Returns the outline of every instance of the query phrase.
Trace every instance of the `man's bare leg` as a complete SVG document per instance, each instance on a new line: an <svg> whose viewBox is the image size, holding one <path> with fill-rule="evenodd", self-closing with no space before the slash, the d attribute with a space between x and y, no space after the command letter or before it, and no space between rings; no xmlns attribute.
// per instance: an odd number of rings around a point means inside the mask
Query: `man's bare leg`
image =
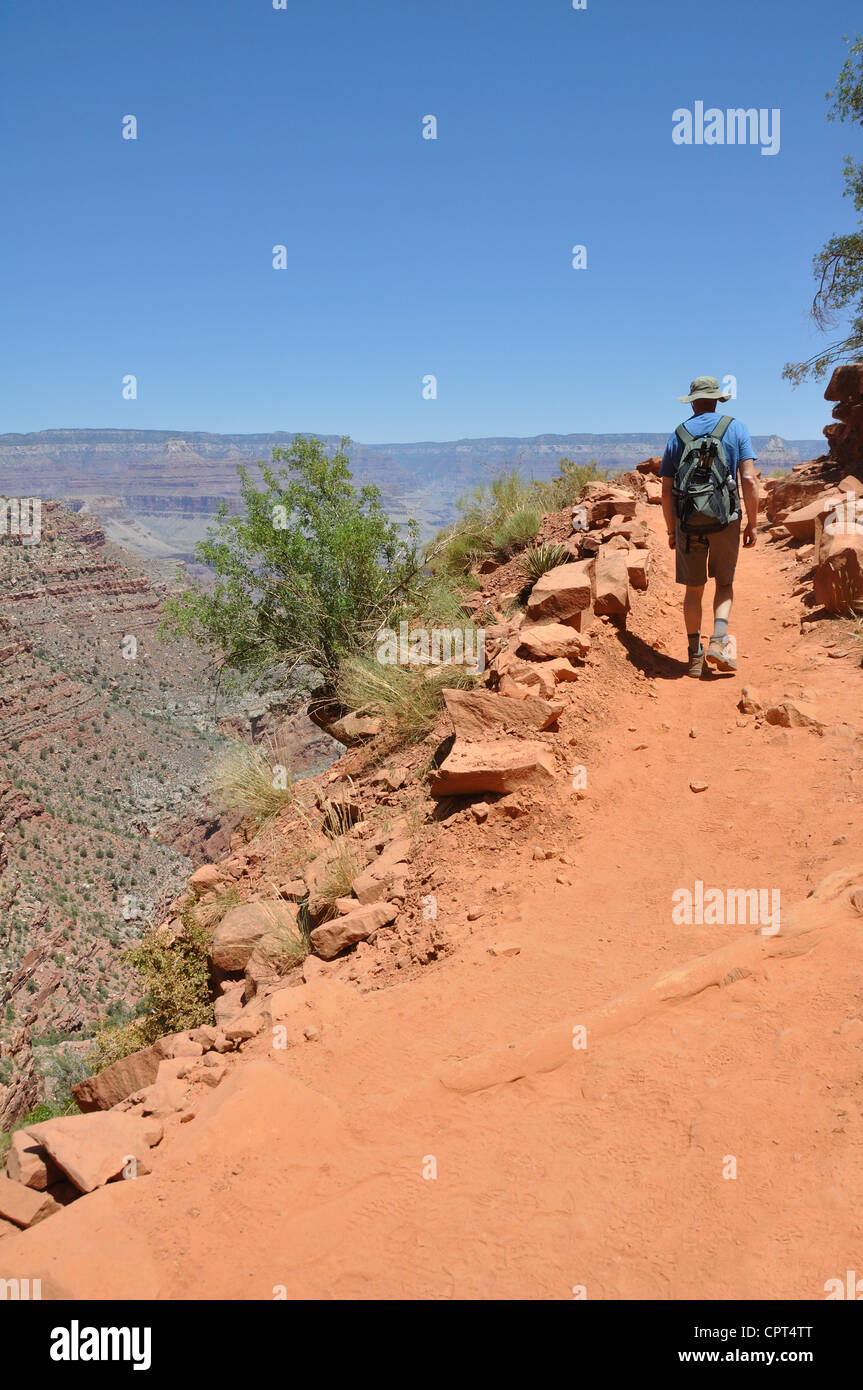
<svg viewBox="0 0 863 1390"><path fill-rule="evenodd" d="M689 675L696 678L700 677L703 665L704 655L701 639L702 604L705 585L696 586L686 585L685 590L683 608L689 651Z"/></svg>
<svg viewBox="0 0 863 1390"><path fill-rule="evenodd" d="M721 585L717 582L714 597L714 626L706 657L708 664L718 670L728 672L736 671L737 666L727 640L727 632L733 601L733 584Z"/></svg>
<svg viewBox="0 0 863 1390"><path fill-rule="evenodd" d="M696 635L700 638L704 585L696 586L686 585L685 590L683 608L686 632L689 637Z"/></svg>

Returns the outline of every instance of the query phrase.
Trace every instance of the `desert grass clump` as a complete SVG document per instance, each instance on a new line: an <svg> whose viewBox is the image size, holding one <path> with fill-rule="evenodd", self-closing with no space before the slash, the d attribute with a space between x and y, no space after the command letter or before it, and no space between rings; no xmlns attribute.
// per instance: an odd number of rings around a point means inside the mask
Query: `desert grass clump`
<svg viewBox="0 0 863 1390"><path fill-rule="evenodd" d="M222 755L215 765L210 777L214 796L223 810L239 812L260 826L266 823L292 802L293 794L289 749L273 740L268 740L260 745L252 745L236 740Z"/></svg>
<svg viewBox="0 0 863 1390"><path fill-rule="evenodd" d="M373 657L355 657L344 662L339 673L338 688L340 700L349 708L380 717L384 723L386 751L420 740L432 729L438 717L444 688L469 686L476 677L469 667L452 665L430 666L413 666L379 662Z"/></svg>
<svg viewBox="0 0 863 1390"><path fill-rule="evenodd" d="M458 520L447 530L439 534L432 547L431 565L436 574L454 576L463 574L481 560L500 552L498 536L508 543L510 538L507 523L514 517L528 509L536 512L537 484L523 478L515 468L495 475L488 484L479 485L456 501ZM537 514L535 534L541 519Z"/></svg>
<svg viewBox="0 0 863 1390"><path fill-rule="evenodd" d="M199 925L211 932L217 927L227 913L242 902L241 894L238 885L233 883L216 890L213 896L204 901L197 902L193 908L194 916Z"/></svg>
<svg viewBox="0 0 863 1390"><path fill-rule="evenodd" d="M328 920L337 915L336 899L350 896L353 883L365 867L365 860L355 843L343 839L334 843L334 848L330 851L315 886L315 896L323 910L323 920Z"/></svg>
<svg viewBox="0 0 863 1390"><path fill-rule="evenodd" d="M547 572L567 562L572 557L564 544L543 543L524 552L521 558L522 565L529 579L534 582Z"/></svg>
<svg viewBox="0 0 863 1390"><path fill-rule="evenodd" d="M311 949L306 922L306 914L298 910L296 922L287 919L287 913L280 911L278 905L258 902L258 906L271 924L255 946L255 955L276 975L285 975L305 960Z"/></svg>

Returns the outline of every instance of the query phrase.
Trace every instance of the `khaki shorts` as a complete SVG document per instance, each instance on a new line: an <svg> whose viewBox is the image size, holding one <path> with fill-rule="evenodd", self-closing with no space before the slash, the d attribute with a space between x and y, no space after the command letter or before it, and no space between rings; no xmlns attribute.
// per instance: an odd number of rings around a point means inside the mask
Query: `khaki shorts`
<svg viewBox="0 0 863 1390"><path fill-rule="evenodd" d="M737 518L724 529L699 538L683 535L678 521L676 527L676 582L688 586L703 586L709 577L715 579L720 586L730 585L734 579L741 537L741 519Z"/></svg>

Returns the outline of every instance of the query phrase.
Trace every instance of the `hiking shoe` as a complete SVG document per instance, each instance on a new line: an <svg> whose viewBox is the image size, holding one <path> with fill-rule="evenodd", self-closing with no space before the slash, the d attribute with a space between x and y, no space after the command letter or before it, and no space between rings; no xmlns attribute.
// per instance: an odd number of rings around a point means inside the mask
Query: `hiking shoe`
<svg viewBox="0 0 863 1390"><path fill-rule="evenodd" d="M720 672L737 672L737 662L730 654L728 637L719 638L715 637L710 640L706 655L707 664Z"/></svg>
<svg viewBox="0 0 863 1390"><path fill-rule="evenodd" d="M687 676L697 679L701 677L705 658L705 652L702 644L696 654L690 655Z"/></svg>

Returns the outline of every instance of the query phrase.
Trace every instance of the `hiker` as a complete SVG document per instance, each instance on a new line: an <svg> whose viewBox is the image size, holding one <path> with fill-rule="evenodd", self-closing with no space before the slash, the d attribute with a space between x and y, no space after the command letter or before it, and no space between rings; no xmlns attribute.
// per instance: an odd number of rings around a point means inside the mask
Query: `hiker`
<svg viewBox="0 0 863 1390"><path fill-rule="evenodd" d="M756 457L747 428L738 419L717 413L717 403L729 400L714 377L700 375L691 382L689 394L677 399L692 405L693 415L669 437L661 464L662 504L670 548L676 551L676 582L685 586L683 609L689 649L688 677L701 678L704 663L722 672L737 672L737 663L727 634L733 599L733 583L741 537L740 487L748 521L743 532L743 546L748 548L756 544L758 493L754 467ZM701 640L702 600L707 577L715 580L713 631L706 653Z"/></svg>

